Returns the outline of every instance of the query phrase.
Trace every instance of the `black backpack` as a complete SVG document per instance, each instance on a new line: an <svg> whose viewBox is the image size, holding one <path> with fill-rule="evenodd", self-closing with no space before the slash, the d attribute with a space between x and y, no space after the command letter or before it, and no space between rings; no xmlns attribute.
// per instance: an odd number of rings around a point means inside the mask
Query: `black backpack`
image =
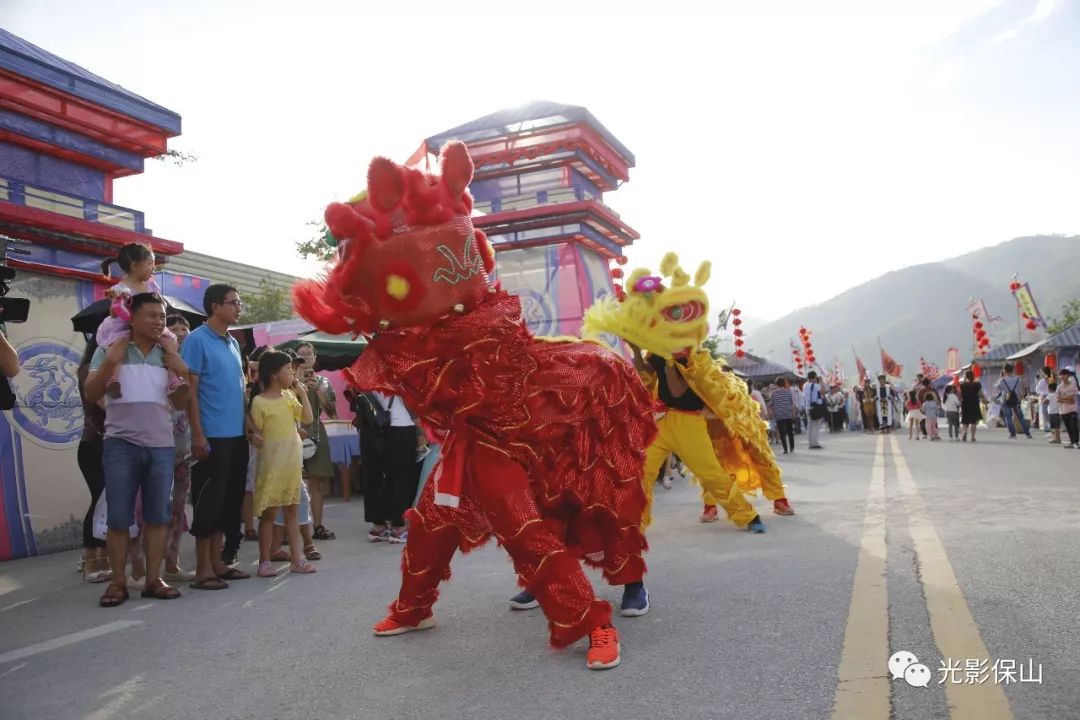
<svg viewBox="0 0 1080 720"><path fill-rule="evenodd" d="M367 444L374 451L381 454L385 449L385 430L390 426L391 420L390 410L396 400L396 396L391 398L389 405L385 410L377 397L370 393L360 393L355 396L352 403L352 408L355 413L353 424L360 432L362 445Z"/></svg>

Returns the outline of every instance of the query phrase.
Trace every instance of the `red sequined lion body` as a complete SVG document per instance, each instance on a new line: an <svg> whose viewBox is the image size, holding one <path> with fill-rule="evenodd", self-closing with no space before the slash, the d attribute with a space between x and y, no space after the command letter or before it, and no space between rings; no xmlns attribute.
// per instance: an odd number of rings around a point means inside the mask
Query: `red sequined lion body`
<svg viewBox="0 0 1080 720"><path fill-rule="evenodd" d="M449 577L449 561L455 551L473 549L493 535L512 557L522 585L535 594L549 619L552 644L564 646L610 620L610 606L595 597L578 559L602 567L609 582L620 585L643 577L645 541L640 526L645 497L641 482L644 453L655 433L650 396L628 363L599 344L566 339L536 339L522 321L519 300L489 282L495 256L485 236L471 224L472 199L467 190L474 168L464 145L452 142L443 150L441 177L376 158L369 167L367 195L355 203L330 205L325 215L329 231L339 244L338 258L325 280L300 283L293 293L298 313L322 331L371 335L369 345L347 375L354 388L398 396L442 442L442 455L415 509L409 511L409 538L404 555L402 592L390 609L393 619L411 627L430 616L438 582Z"/></svg>

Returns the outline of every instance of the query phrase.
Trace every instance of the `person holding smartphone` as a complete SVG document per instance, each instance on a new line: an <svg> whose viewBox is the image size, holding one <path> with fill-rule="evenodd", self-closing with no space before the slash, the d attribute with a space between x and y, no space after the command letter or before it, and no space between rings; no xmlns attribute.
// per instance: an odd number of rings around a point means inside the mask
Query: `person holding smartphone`
<svg viewBox="0 0 1080 720"><path fill-rule="evenodd" d="M304 476L307 480L314 526L314 540L332 540L337 536L323 525L324 500L328 482L335 474L328 438L322 418L336 419L336 395L328 379L315 373L317 357L314 345L305 341L296 347L295 352L304 362L301 378L308 392L309 401L313 414L313 423L303 426L304 433L316 446L316 454L304 461Z"/></svg>

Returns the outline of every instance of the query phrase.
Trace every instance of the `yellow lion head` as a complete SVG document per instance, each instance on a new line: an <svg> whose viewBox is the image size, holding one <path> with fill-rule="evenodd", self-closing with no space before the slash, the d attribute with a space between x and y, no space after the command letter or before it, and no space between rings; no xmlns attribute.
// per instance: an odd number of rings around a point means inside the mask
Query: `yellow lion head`
<svg viewBox="0 0 1080 720"><path fill-rule="evenodd" d="M607 297L591 306L584 317L583 335L588 338L597 338L604 334L613 334L652 353L667 359L697 347L708 335L709 301L702 287L709 280L711 265L708 261L701 263L690 284L691 277L679 266L677 254L669 253L663 258L660 269L662 277L653 276L649 269L640 268L633 271L627 280L624 292L617 297Z"/></svg>

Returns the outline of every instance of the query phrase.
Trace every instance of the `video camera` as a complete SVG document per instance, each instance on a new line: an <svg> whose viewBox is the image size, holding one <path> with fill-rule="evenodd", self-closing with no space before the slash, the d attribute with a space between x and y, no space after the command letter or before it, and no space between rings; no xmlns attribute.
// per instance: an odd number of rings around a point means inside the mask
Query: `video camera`
<svg viewBox="0 0 1080 720"><path fill-rule="evenodd" d="M23 323L28 319L30 300L25 298L11 298L5 297L10 289L8 282L16 277L16 271L6 265L7 253L12 253L24 255L31 255L30 251L16 247L11 247L11 243L23 242L5 235L0 234L0 323Z"/></svg>

